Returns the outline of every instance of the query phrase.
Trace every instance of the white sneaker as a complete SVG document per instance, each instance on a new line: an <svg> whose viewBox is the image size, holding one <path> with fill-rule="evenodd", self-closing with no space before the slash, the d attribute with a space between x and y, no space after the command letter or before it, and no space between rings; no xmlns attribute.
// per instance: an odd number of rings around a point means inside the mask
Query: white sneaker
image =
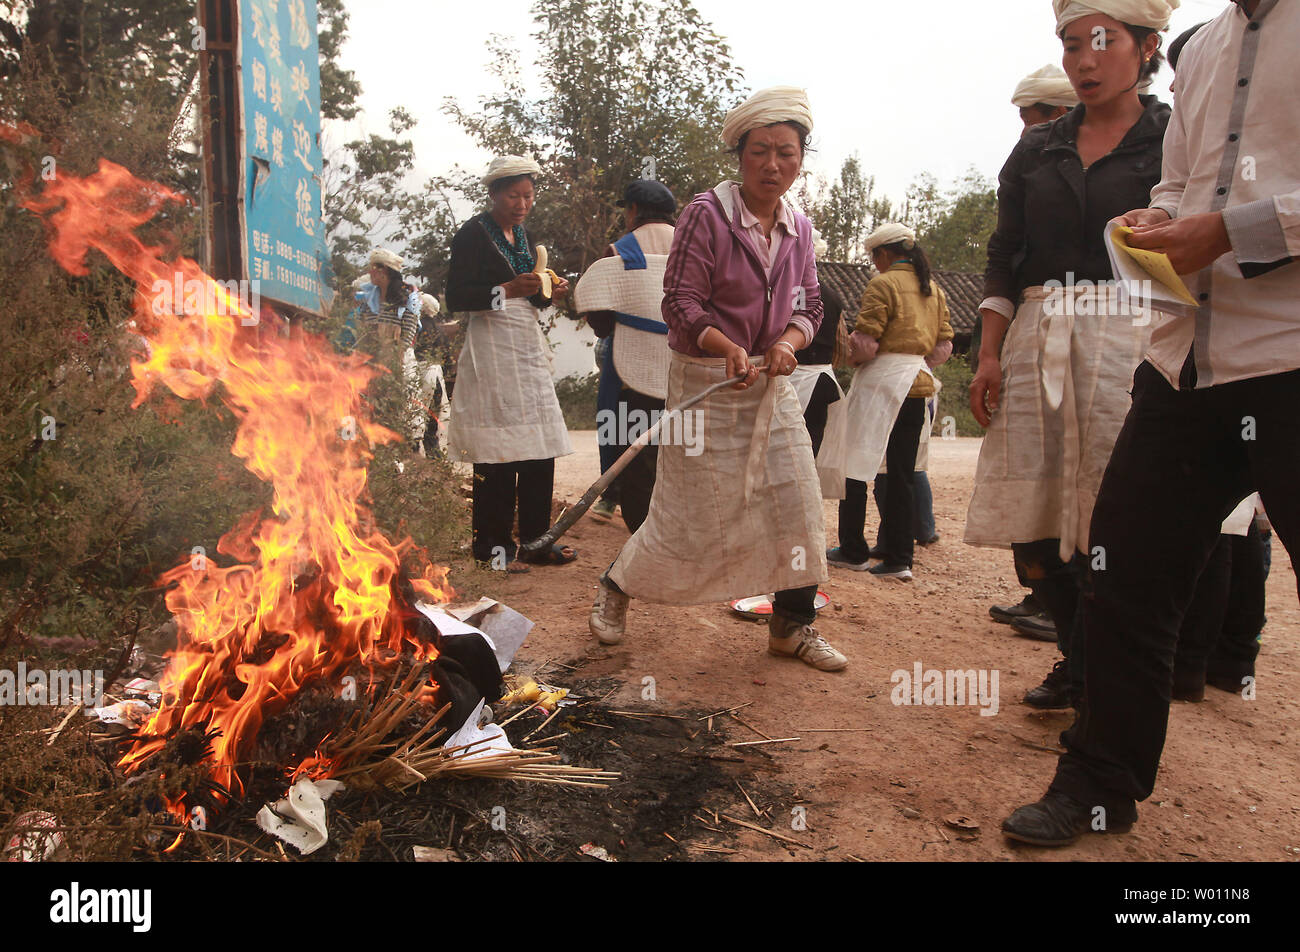
<svg viewBox="0 0 1300 952"><path fill-rule="evenodd" d="M598 583L598 592L589 617L589 627L594 636L603 644L614 645L621 642L625 629L626 614L630 600L628 596L608 585L601 579Z"/></svg>
<svg viewBox="0 0 1300 952"><path fill-rule="evenodd" d="M769 640L768 653L783 657L796 657L818 670L830 672L843 670L848 664L847 657L834 648L810 625L799 625L774 615L769 622Z"/></svg>

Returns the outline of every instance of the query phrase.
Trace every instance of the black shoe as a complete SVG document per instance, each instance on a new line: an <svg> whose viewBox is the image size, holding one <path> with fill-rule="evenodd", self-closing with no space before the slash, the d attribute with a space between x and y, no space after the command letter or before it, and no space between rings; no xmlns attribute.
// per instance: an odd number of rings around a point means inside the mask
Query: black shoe
<svg viewBox="0 0 1300 952"><path fill-rule="evenodd" d="M1058 641L1056 626L1048 615L1044 613L1036 615L1014 619L1010 624L1011 628L1018 634L1041 641L1046 641L1054 643Z"/></svg>
<svg viewBox="0 0 1300 952"><path fill-rule="evenodd" d="M877 545L868 549L868 560L885 560L887 556L885 552L881 547Z"/></svg>
<svg viewBox="0 0 1300 952"><path fill-rule="evenodd" d="M1186 672L1175 669L1172 690L1172 699L1189 702L1200 702L1204 700L1207 679L1203 671Z"/></svg>
<svg viewBox="0 0 1300 952"><path fill-rule="evenodd" d="M879 578L885 578L905 582L911 581L913 577L911 567L900 563L893 563L884 561L868 569L869 574Z"/></svg>
<svg viewBox="0 0 1300 952"><path fill-rule="evenodd" d="M925 547L935 544L940 540L940 534L936 532L933 536L928 539L919 539L915 540L917 545Z"/></svg>
<svg viewBox="0 0 1300 952"><path fill-rule="evenodd" d="M1206 684L1220 690L1241 696L1247 684L1247 678L1253 681L1254 677L1253 673L1236 676L1218 673L1207 673L1205 680Z"/></svg>
<svg viewBox="0 0 1300 952"><path fill-rule="evenodd" d="M1042 610L1031 592L1023 598L1018 604L1010 606L992 605L989 610L990 616L999 623L1010 624L1017 619L1040 614Z"/></svg>
<svg viewBox="0 0 1300 952"><path fill-rule="evenodd" d="M1058 847L1072 844L1085 832L1122 833L1130 831L1133 821L1125 817L1112 817L1106 813L1096 813L1094 809L1062 793L1049 791L1039 801L1019 807L1003 821L1002 832L1010 839L1039 846Z"/></svg>
<svg viewBox="0 0 1300 952"><path fill-rule="evenodd" d="M1072 707L1072 698L1070 692L1069 675L1067 662L1063 659L1056 662L1052 669L1041 684L1027 692L1024 698L1024 703L1040 709L1058 709Z"/></svg>

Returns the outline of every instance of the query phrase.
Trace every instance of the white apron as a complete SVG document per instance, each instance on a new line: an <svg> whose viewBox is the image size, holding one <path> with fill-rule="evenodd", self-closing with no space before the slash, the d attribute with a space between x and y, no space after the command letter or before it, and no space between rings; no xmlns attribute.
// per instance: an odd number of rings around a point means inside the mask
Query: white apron
<svg viewBox="0 0 1300 952"><path fill-rule="evenodd" d="M448 430L448 455L454 460L473 463L497 463L556 458L573 452L553 383L551 348L538 322L538 311L523 298L507 298L503 310L467 312L466 340L460 356Z"/></svg>
<svg viewBox="0 0 1300 952"><path fill-rule="evenodd" d="M1059 536L1061 559L1068 560L1075 550L1088 552L1088 529L1100 482L1131 402L1132 378L1149 344L1150 319L1144 311L1135 316L1131 302L1121 306L1103 289L1028 289L1011 325L1002 351L1002 400L982 444L964 538L968 544L1004 547Z"/></svg>
<svg viewBox="0 0 1300 952"><path fill-rule="evenodd" d="M857 367L848 396L844 470L847 478L867 482L873 481L882 468L889 438L902 406L920 370L925 367L924 356L884 353Z"/></svg>
<svg viewBox="0 0 1300 952"><path fill-rule="evenodd" d="M815 461L823 499L843 499L845 492L844 457L844 439L847 401L830 364L817 365L798 365L790 375L789 379L797 394L802 412L806 412L817 384L823 374L829 377L835 384L839 399L829 405L823 437Z"/></svg>
<svg viewBox="0 0 1300 952"><path fill-rule="evenodd" d="M724 389L697 406L703 426L702 438L672 441L659 447L657 476L646 521L626 543L608 574L631 597L665 604L699 604L819 584L827 578L822 504L811 445L794 388L785 377L770 378L763 373L749 390ZM726 378L725 358L692 358L673 351L669 371L667 404L671 407ZM687 452L693 442L704 451L691 457Z"/></svg>

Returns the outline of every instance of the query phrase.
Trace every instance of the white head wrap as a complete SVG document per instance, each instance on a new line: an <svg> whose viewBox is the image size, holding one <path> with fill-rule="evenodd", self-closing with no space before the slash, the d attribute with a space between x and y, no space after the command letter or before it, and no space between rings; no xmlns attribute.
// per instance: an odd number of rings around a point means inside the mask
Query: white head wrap
<svg viewBox="0 0 1300 952"><path fill-rule="evenodd" d="M812 234L815 258L822 258L828 253L829 249L828 243L817 229L813 228Z"/></svg>
<svg viewBox="0 0 1300 952"><path fill-rule="evenodd" d="M1056 31L1059 35L1069 23L1082 17L1098 14L1104 14L1126 24L1162 31L1167 29L1173 12L1180 6L1181 0L1085 0L1053 0L1057 20Z"/></svg>
<svg viewBox="0 0 1300 952"><path fill-rule="evenodd" d="M1014 106L1021 108L1033 106L1040 103L1052 106L1073 106L1078 104L1079 100L1065 72L1058 66L1049 64L1023 78L1016 87L1011 101Z"/></svg>
<svg viewBox="0 0 1300 952"><path fill-rule="evenodd" d="M435 317L440 311L440 306L436 297L428 293L422 293L421 296L423 316Z"/></svg>
<svg viewBox="0 0 1300 952"><path fill-rule="evenodd" d="M789 86L775 86L756 92L746 101L729 112L724 121L721 138L728 149L735 149L744 134L753 129L786 121L795 121L811 133L813 124L807 92L800 88Z"/></svg>
<svg viewBox="0 0 1300 952"><path fill-rule="evenodd" d="M481 178L481 183L486 186L499 179L528 174L539 175L541 171L540 167L534 159L527 156L507 155L494 157L489 166L487 173Z"/></svg>
<svg viewBox="0 0 1300 952"><path fill-rule="evenodd" d="M898 223L886 223L871 233L866 240L866 247L869 253L879 247L901 241L910 244L905 244L906 251L915 246L916 237L914 231L906 226Z"/></svg>
<svg viewBox="0 0 1300 952"><path fill-rule="evenodd" d="M380 264L392 269L400 274L404 263L402 258L396 254L386 249L380 248L376 248L371 251L368 263L370 265Z"/></svg>

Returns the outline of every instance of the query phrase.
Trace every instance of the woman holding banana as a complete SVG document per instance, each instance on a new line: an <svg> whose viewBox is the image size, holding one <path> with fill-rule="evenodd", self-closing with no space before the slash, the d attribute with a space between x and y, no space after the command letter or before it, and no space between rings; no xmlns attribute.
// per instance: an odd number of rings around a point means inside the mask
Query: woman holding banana
<svg viewBox="0 0 1300 952"><path fill-rule="evenodd" d="M448 434L449 457L473 463L473 557L493 568L514 573L528 572L511 532L517 506L521 541L540 536L549 528L555 457L573 452L552 380L550 349L539 322L539 311L567 292L569 283L546 269L545 247L535 244L523 225L535 201L535 177L541 170L534 160L519 156L494 157L482 181L489 191L491 208L466 222L453 237L445 296L449 310L465 316L466 340L460 355ZM543 564L564 564L577 558L573 547L557 545L526 561Z"/></svg>
<svg viewBox="0 0 1300 952"><path fill-rule="evenodd" d="M681 214L667 262L662 306L671 354L666 403L672 408L716 383L738 376L743 379L702 403L703 437L694 456L685 445L660 445L657 478L646 519L601 579L589 623L594 636L607 645L622 640L630 597L671 605L714 602L754 592L776 591L767 647L770 654L799 659L823 672L843 670L848 660L814 630L816 586L827 576L820 486L797 394L787 378L797 364L795 354L813 341L823 313L815 265L811 223L783 199L801 169L812 121L806 93L790 86L761 90L726 116L721 138L740 164L740 183L727 181L695 197Z"/></svg>

